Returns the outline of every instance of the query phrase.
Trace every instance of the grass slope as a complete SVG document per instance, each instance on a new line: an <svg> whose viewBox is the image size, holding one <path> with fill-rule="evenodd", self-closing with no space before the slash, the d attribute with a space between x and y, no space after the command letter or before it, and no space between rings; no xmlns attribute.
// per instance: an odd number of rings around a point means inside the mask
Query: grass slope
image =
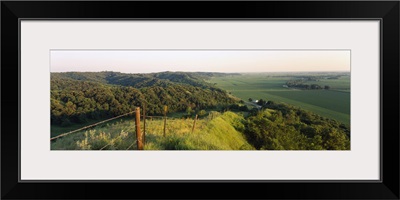
<svg viewBox="0 0 400 200"><path fill-rule="evenodd" d="M163 137L163 120L146 120L146 141L145 150L237 150L241 149L248 150L254 149L246 140L242 133L238 131L244 128L240 121L243 120L243 117L232 112L227 112L211 119L211 116L197 120L195 131L192 134L193 119L167 119L167 126L166 137ZM98 150L102 148L105 150L117 150L136 149L136 140L134 123L132 119L126 119L101 127L97 127L91 130L79 132L65 137L51 143L51 150Z"/></svg>

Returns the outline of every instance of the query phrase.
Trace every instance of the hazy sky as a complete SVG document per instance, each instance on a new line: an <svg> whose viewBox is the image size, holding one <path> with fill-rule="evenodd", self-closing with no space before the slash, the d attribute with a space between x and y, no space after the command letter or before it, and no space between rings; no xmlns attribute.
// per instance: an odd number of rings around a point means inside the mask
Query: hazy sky
<svg viewBox="0 0 400 200"><path fill-rule="evenodd" d="M169 51L155 50L140 51L126 50L122 51L112 50L87 50L83 51L71 50L66 51L62 50L51 50L51 72L84 71L114 71L126 73L145 73L167 71L190 71L219 72L286 72L290 71L294 72L309 71L350 71L350 51L342 50L333 51L329 50L317 51L300 51L296 50L272 51L250 50L221 51L180 50Z"/></svg>

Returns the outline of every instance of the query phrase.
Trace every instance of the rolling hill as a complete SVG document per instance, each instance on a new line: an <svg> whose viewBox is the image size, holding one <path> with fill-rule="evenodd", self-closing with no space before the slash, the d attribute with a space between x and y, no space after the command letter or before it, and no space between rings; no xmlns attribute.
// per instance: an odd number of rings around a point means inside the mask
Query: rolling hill
<svg viewBox="0 0 400 200"><path fill-rule="evenodd" d="M64 73L51 73L51 123L66 126L72 123L82 123L90 119L96 119L114 116L126 113L131 111L137 106L142 106L146 104L148 114L153 115L162 115L164 105L168 106L168 112L174 112L204 109L235 103L237 100L229 95L225 90L216 87L211 84L204 81L207 77L215 75L221 76L223 74L213 73L196 73L174 72L166 72L146 74L127 74L115 72L68 72Z"/></svg>

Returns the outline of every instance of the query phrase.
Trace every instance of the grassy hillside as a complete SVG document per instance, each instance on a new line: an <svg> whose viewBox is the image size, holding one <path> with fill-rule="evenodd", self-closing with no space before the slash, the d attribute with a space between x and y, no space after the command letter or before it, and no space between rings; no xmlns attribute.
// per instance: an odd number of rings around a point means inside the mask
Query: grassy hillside
<svg viewBox="0 0 400 200"><path fill-rule="evenodd" d="M146 120L146 141L145 150L234 150L245 149L249 150L254 149L246 140L242 132L239 131L245 129L242 123L243 117L232 112L227 112L221 115L197 120L195 130L192 134L193 119L167 119L167 126L166 137L163 137L163 120ZM51 149L56 150L98 150L102 148L105 150L119 150L136 149L136 140L135 129L133 119L129 119L120 120L102 127L97 127L91 130L74 133L73 135L66 136L51 143ZM140 126L143 128L143 124Z"/></svg>
<svg viewBox="0 0 400 200"><path fill-rule="evenodd" d="M197 120L195 129L192 133L194 119L167 119L165 138L163 133L164 125L162 119L146 120L145 150L350 150L350 129L343 124L331 119L324 118L320 116L298 108L283 104L272 103L266 104L262 110L250 114L246 118L241 115L229 111L222 114L214 112L208 116ZM79 132L60 138L51 143L51 150L133 150L137 149L134 121L131 117L115 122L96 127L91 130ZM141 126L143 131L143 120Z"/></svg>

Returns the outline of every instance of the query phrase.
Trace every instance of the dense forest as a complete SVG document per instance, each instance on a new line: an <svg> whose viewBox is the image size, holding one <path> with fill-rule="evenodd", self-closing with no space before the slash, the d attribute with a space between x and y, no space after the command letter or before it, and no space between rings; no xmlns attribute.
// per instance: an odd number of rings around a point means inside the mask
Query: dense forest
<svg viewBox="0 0 400 200"><path fill-rule="evenodd" d="M219 73L191 73L169 72L146 74L126 74L114 72L69 72L65 73L51 73L51 123L64 126L67 126L72 123L80 123L85 122L89 119L97 119L119 115L132 111L137 106L141 106L146 104L148 115L159 115L163 113L163 106L167 104L169 112L185 111L189 108L195 110L230 105L238 101L223 90L213 86L213 85L204 81L207 77L224 75Z"/></svg>
<svg viewBox="0 0 400 200"><path fill-rule="evenodd" d="M343 124L333 120L325 118L304 110L289 105L279 104L269 101L263 107L261 111L256 111L244 121L243 131L244 131L248 141L257 149L272 150L341 150L350 149L350 129Z"/></svg>

